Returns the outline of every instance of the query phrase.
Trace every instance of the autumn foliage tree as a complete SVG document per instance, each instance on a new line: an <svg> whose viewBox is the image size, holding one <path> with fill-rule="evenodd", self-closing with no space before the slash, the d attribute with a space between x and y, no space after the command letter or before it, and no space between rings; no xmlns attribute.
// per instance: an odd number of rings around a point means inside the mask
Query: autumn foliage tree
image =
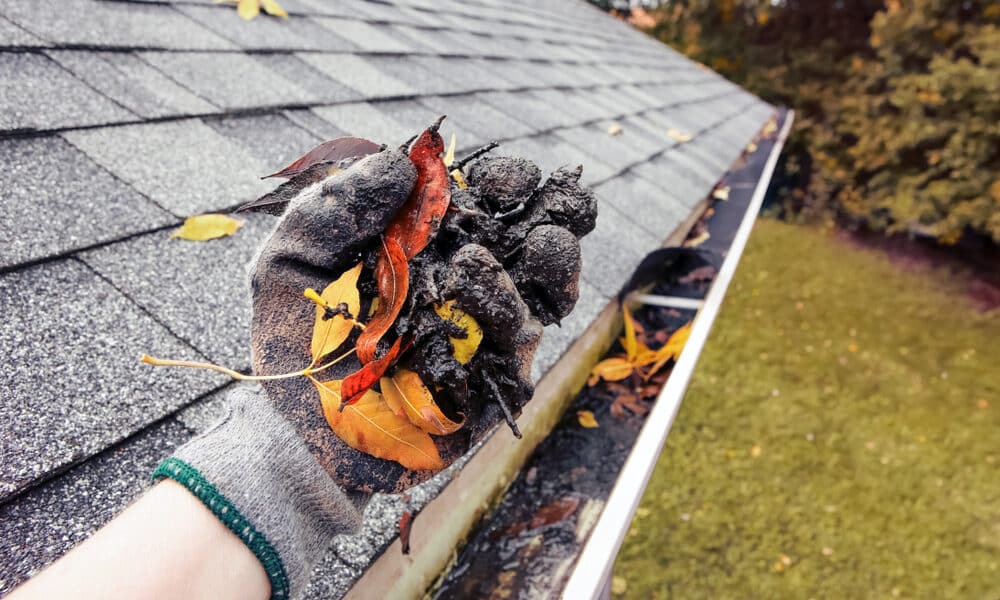
<svg viewBox="0 0 1000 600"><path fill-rule="evenodd" d="M786 216L834 215L842 221L879 230L932 236L947 244L968 233L1000 241L1000 31L1000 3L977 0L844 0L837 2L805 2L801 0L680 0L664 4L654 13L658 22L650 33L769 100L796 108L796 124L779 177L779 195Z"/></svg>

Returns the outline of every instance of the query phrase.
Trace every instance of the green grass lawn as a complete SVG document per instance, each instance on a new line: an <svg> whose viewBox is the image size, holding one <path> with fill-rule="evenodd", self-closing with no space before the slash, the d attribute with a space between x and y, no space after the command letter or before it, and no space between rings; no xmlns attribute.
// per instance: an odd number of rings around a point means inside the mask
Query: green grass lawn
<svg viewBox="0 0 1000 600"><path fill-rule="evenodd" d="M764 220L758 223L616 565L614 584L616 598L1000 598L1000 314L977 314L965 296L964 279L942 270L901 271L880 254L849 245L824 231Z"/></svg>

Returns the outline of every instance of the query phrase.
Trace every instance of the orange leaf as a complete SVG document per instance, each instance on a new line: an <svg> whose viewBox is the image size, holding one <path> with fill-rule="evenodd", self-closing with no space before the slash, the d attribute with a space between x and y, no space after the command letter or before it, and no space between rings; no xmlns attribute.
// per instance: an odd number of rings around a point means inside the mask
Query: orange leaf
<svg viewBox="0 0 1000 600"><path fill-rule="evenodd" d="M624 331L625 335L622 341L623 346L626 352L626 358L630 361L634 361L639 349L636 334L636 324L628 307L623 305Z"/></svg>
<svg viewBox="0 0 1000 600"><path fill-rule="evenodd" d="M592 411L580 410L582 411L577 411L577 417L580 425L585 428L597 428L599 425Z"/></svg>
<svg viewBox="0 0 1000 600"><path fill-rule="evenodd" d="M317 304L314 328L310 351L314 365L321 358L340 347L350 334L354 324L339 314L329 319L324 319L326 310ZM360 263L353 268L347 271L326 287L320 295L324 303L331 308L343 303L347 304L349 312L356 317L360 308L360 295L356 284L364 264Z"/></svg>
<svg viewBox="0 0 1000 600"><path fill-rule="evenodd" d="M373 362L378 343L393 325L407 297L409 278L407 258L400 244L393 237L384 237L375 272L375 279L379 290L378 305L375 313L358 339L356 345L358 358L364 364Z"/></svg>
<svg viewBox="0 0 1000 600"><path fill-rule="evenodd" d="M340 381L321 382L312 379L319 392L324 415L333 432L351 447L376 457L397 462L408 469L421 470L437 470L443 468L444 464L433 441L428 434L414 425L404 416L398 416L389 408L381 394L370 390L364 393L358 402L345 408L342 413L339 409L341 404Z"/></svg>
<svg viewBox="0 0 1000 600"><path fill-rule="evenodd" d="M656 351L656 359L646 378L647 378L663 367L666 362L679 356L687 341L691 330L691 321L675 331L664 345Z"/></svg>
<svg viewBox="0 0 1000 600"><path fill-rule="evenodd" d="M343 380L342 391L345 399L344 404L349 405L358 401L362 395L373 387L395 361L400 351L401 339L397 339L388 352L381 358L364 365L357 371L348 376Z"/></svg>
<svg viewBox="0 0 1000 600"><path fill-rule="evenodd" d="M382 391L387 403L396 415L404 413L412 423L428 433L436 435L447 435L453 433L462 427L464 421L456 423L448 418L436 404L431 393L421 380L418 374L412 371L400 368L391 378L381 378Z"/></svg>
<svg viewBox="0 0 1000 600"><path fill-rule="evenodd" d="M604 360L595 365L588 380L588 385L594 386L601 379L608 381L618 381L627 378L633 371L634 367L632 363L625 358L617 357L613 357Z"/></svg>

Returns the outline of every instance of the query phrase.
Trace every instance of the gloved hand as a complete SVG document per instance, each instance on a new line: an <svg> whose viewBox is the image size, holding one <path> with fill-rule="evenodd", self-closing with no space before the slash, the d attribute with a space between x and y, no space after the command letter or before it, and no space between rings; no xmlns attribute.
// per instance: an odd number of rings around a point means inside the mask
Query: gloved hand
<svg viewBox="0 0 1000 600"><path fill-rule="evenodd" d="M475 162L469 172L470 190L456 193L438 235L410 264L410 298L393 333L414 341L401 362L418 373L448 413L464 415L465 425L457 432L432 438L444 463L449 465L506 416L510 423L531 394L530 366L544 323L555 322L569 312L576 300L580 255L577 238L592 229L597 208L592 193L578 185L579 171L559 171L537 190L540 175L536 166L520 159L490 158ZM232 395L230 414L219 426L191 441L158 468L153 477L170 477L187 486L255 552L269 574L274 598L296 592L306 581L310 566L336 533L350 532L360 524L360 508L370 492L398 492L429 478L435 471L415 471L351 448L333 433L320 408L318 391L306 377L295 377L262 382L267 396L243 391ZM306 288L321 289L361 261L373 268L384 230L417 185L417 173L408 155L388 148L303 191L292 201L255 260L251 273L253 366L257 376L296 372L310 364L310 343L317 308L302 296ZM483 341L471 362L462 366L451 356L450 331L432 307L449 299L475 319L483 329ZM328 369L323 379L341 379L360 367L353 357ZM377 295L371 275L359 282L363 298Z"/></svg>

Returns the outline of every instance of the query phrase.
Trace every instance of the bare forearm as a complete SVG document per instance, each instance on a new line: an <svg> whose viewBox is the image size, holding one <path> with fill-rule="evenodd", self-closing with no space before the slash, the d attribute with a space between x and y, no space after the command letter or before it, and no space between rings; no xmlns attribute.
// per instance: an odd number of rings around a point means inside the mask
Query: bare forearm
<svg viewBox="0 0 1000 600"><path fill-rule="evenodd" d="M28 600L33 598L170 599L175 598L264 599L269 596L270 586L263 568L253 553L198 500L179 484L166 480L158 484L96 534L13 593L12 600Z"/></svg>

